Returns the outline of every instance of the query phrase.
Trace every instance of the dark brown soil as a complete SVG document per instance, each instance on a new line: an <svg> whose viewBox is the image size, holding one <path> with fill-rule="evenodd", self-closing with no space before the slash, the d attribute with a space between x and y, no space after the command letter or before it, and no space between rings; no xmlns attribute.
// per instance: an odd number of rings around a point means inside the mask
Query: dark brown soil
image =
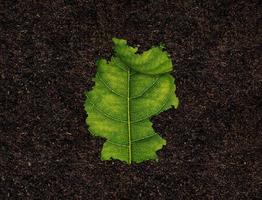
<svg viewBox="0 0 262 200"><path fill-rule="evenodd" d="M53 1L22 1L0 0L0 76L0 199L183 199L217 199L222 200L237 199L261 199L260 189L262 180L259 171L259 162L262 126L262 78L259 47L259 24L261 4L257 1L245 0L234 1L218 0L203 1L199 3L192 0L170 1L163 0L133 1L114 0L110 1L57 0ZM167 146L159 152L159 162L152 161L137 165L128 166L118 161L102 162L99 157L103 139L93 137L88 133L83 106L84 100L84 91L91 88L92 80L96 70L95 61L99 58L112 56L112 43L110 39L114 36L127 39L132 44L139 44L142 51L163 41L174 62L177 91L181 104L178 110L170 110L154 118L155 129L168 141Z"/></svg>

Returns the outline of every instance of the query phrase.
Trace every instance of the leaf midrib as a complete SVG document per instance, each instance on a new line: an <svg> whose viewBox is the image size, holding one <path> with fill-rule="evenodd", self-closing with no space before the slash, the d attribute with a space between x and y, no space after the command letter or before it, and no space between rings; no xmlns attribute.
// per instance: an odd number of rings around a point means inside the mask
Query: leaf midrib
<svg viewBox="0 0 262 200"><path fill-rule="evenodd" d="M130 106L130 68L128 68L127 73L127 108L128 112L127 115L128 131L128 164L131 164L132 154L131 133L131 123Z"/></svg>

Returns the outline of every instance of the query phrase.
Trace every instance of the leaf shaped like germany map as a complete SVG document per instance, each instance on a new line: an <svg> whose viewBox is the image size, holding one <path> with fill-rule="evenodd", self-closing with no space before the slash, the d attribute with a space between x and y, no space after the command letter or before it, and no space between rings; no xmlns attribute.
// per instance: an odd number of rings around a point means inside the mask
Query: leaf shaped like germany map
<svg viewBox="0 0 262 200"><path fill-rule="evenodd" d="M168 73L173 71L172 63L168 54L164 51L162 46L158 47L154 47L140 54L136 53L138 49L127 45L127 41L122 39L113 38L114 48L114 55L109 62L103 59L97 61L97 73L95 79L95 85L92 90L86 93L85 109L88 115L86 122L89 126L89 131L95 136L99 136L107 139L102 148L101 159L105 160L117 159L130 164L133 162L139 163L148 160L157 160L156 151L160 150L167 142L157 134L152 127L152 122L150 122L150 118L172 107L177 108L179 101L175 94L174 78Z"/></svg>

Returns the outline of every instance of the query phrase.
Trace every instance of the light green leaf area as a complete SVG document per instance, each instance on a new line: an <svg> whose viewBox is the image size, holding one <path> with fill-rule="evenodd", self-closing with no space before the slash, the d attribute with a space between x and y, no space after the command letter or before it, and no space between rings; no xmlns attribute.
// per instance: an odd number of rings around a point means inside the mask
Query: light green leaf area
<svg viewBox="0 0 262 200"><path fill-rule="evenodd" d="M136 53L138 49L128 46L126 40L113 38L114 48L114 55L109 62L103 59L97 61L97 73L95 79L95 85L92 90L86 93L85 109L88 115L86 121L89 126L89 130L93 135L105 138L106 142L104 143L101 155L102 160L118 159L129 164L133 162L138 163L148 160L157 160L156 152L162 148L167 142L157 134L152 127L151 117L156 115L172 107L177 108L179 101L175 94L174 78L169 74L173 69L171 60L168 54L163 49L163 47L154 47L140 54Z"/></svg>

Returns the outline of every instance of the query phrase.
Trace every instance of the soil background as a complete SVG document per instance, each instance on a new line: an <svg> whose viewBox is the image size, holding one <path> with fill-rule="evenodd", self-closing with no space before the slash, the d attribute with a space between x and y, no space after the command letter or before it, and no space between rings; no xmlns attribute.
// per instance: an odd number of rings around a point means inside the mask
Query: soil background
<svg viewBox="0 0 262 200"><path fill-rule="evenodd" d="M261 4L257 1L246 0L232 1L221 0L201 1L188 0L174 1L163 0L153 1L126 1L122 0L94 1L73 0L37 1L22 1L0 0L0 148L0 199L184 199L238 199L261 199L261 174L259 174L259 159L261 147L262 113L262 78L259 45L261 41L259 28L261 16ZM171 56L175 69L173 74L176 79L177 94L181 102L179 109L171 109L153 118L154 128L167 141L167 145L158 153L159 162L151 161L128 166L118 161L100 161L100 153L104 139L93 137L88 133L83 105L85 98L83 92L92 88L92 78L96 72L95 62L99 58L109 58L112 54L112 37L126 38L131 45L140 45L141 51L163 42Z"/></svg>

